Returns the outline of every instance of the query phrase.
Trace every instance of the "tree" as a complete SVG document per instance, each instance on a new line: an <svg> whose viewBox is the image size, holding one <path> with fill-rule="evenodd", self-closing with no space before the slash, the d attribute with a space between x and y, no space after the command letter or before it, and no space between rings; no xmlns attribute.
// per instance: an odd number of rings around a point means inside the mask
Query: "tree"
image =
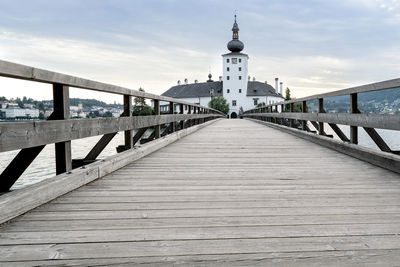
<svg viewBox="0 0 400 267"><path fill-rule="evenodd" d="M258 105L256 107L258 108L266 106L265 102L261 102L263 103L258 103Z"/></svg>
<svg viewBox="0 0 400 267"><path fill-rule="evenodd" d="M103 115L103 117L113 117L113 115L110 111L106 111Z"/></svg>
<svg viewBox="0 0 400 267"><path fill-rule="evenodd" d="M24 108L24 105L20 98L17 97L16 102L20 108Z"/></svg>
<svg viewBox="0 0 400 267"><path fill-rule="evenodd" d="M287 87L285 91L285 100L291 100L291 96L290 89Z"/></svg>
<svg viewBox="0 0 400 267"><path fill-rule="evenodd" d="M140 116L153 115L154 113L153 109L146 103L145 98L141 97L138 97L134 98L134 109L132 113L133 116ZM141 92L145 92L146 91L142 88L139 88L140 93Z"/></svg>
<svg viewBox="0 0 400 267"><path fill-rule="evenodd" d="M229 111L229 105L225 98L224 98L221 96L216 96L218 97L213 97L211 101L208 104L209 107L214 109L220 111L226 115Z"/></svg>

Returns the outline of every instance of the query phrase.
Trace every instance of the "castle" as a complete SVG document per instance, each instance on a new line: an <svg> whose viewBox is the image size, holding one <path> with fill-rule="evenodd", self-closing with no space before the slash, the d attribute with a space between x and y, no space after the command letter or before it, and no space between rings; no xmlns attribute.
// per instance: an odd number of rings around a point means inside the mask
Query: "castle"
<svg viewBox="0 0 400 267"><path fill-rule="evenodd" d="M230 52L226 54L222 55L223 63L223 74L218 81L213 81L210 73L206 82L198 82L196 79L194 83L190 84L186 78L182 84L179 80L177 85L172 87L161 95L180 99L205 106L211 101L212 97L223 96L229 104L229 118L236 118L240 112L254 108L261 103L270 104L283 101L283 84L280 82L280 93L278 86L278 78L275 79L276 83L275 88L266 82L262 82L256 81L253 77L253 81L248 74L248 65L249 55L242 53L245 44L239 40L239 29L235 14L235 19L232 30L233 33L232 40L228 42L227 47Z"/></svg>

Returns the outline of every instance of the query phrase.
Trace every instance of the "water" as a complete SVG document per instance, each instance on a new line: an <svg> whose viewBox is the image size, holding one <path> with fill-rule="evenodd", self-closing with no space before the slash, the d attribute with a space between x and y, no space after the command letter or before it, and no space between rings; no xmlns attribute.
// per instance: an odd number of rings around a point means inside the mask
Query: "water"
<svg viewBox="0 0 400 267"><path fill-rule="evenodd" d="M51 177L55 176L55 151L54 144L46 146L20 178L13 186L11 190L19 189ZM72 158L84 158L101 137L102 136L96 136L72 141ZM124 143L124 135L123 132L117 134L97 158L102 159L117 154L116 147ZM0 153L0 171L1 173L4 169L19 151L19 150Z"/></svg>
<svg viewBox="0 0 400 267"><path fill-rule="evenodd" d="M55 172L54 145L47 145L31 165L14 185L11 189L13 190L22 188L24 187L54 176ZM72 154L73 158L84 158L86 155L102 136L96 136L72 141ZM400 150L400 131L383 130L377 129L378 132L391 148L393 150ZM99 160L116 154L116 147L124 143L124 135L122 131L116 135L110 143L99 156ZM362 128L359 128L359 145L378 150L378 148L372 140ZM5 168L18 152L19 151L10 151L8 152L0 153L0 173ZM339 125L343 132L349 137L350 128L349 126ZM328 125L326 123L325 130L328 134L333 134L337 139L337 137Z"/></svg>

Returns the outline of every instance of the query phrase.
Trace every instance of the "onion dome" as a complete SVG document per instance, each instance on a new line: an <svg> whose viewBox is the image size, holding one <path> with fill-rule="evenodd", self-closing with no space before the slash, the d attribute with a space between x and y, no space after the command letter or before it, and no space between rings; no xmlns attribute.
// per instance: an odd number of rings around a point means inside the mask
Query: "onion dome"
<svg viewBox="0 0 400 267"><path fill-rule="evenodd" d="M244 44L239 39L239 28L236 20L236 16L235 14L235 19L232 30L233 34L232 40L227 44L227 48L232 52L241 52L244 48Z"/></svg>

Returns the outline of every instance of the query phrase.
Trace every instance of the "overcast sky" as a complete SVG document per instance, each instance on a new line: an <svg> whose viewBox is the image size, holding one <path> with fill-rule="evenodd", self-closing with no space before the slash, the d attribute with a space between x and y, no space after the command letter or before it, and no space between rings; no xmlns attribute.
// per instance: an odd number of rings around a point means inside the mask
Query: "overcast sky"
<svg viewBox="0 0 400 267"><path fill-rule="evenodd" d="M249 55L249 74L258 80L272 82L276 76L298 97L400 77L400 0L249 0L245 1L189 0L47 0L0 0L0 59L136 89L141 86L148 92L160 94L183 79L206 81L209 69L216 80L222 73L221 55L227 52L226 44L231 38L234 13L237 9L240 39L245 43L244 53ZM0 94L9 97L26 96L38 99L51 99L51 86L0 78ZM101 99L107 102L122 101L121 97L82 90L73 90L70 97L84 97Z"/></svg>

